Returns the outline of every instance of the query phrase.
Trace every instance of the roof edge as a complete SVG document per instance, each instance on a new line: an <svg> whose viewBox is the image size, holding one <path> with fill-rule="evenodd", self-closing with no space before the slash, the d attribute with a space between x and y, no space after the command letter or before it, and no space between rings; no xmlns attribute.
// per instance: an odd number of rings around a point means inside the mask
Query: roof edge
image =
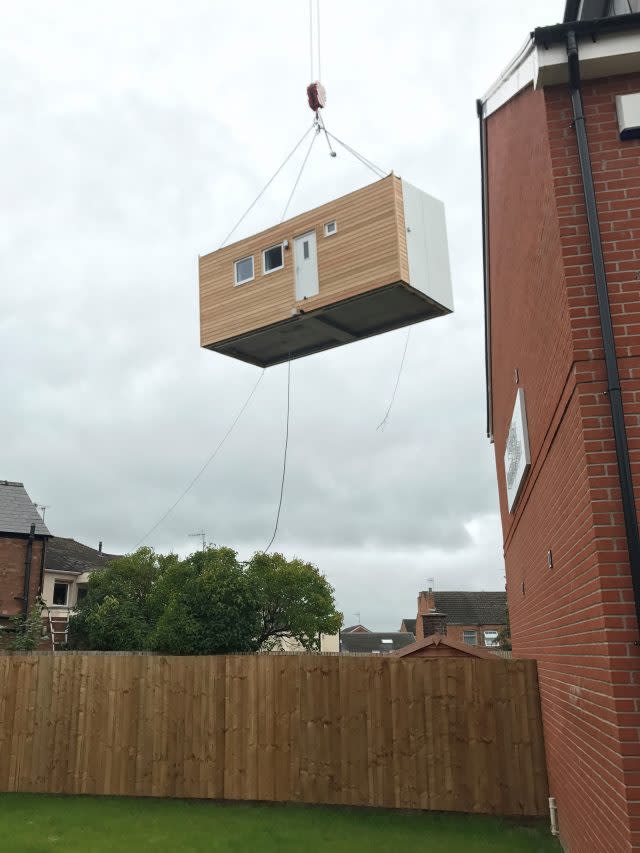
<svg viewBox="0 0 640 853"><path fill-rule="evenodd" d="M463 652L471 657L475 657L483 659L496 660L497 656L493 653L483 648L473 646L457 641L450 639L445 635L433 634L424 639L391 652L391 656L400 657L406 656L412 653L428 647L442 645Z"/></svg>
<svg viewBox="0 0 640 853"><path fill-rule="evenodd" d="M640 13L627 13L629 14L587 20L569 21L544 27L537 27L531 33L532 42L536 45L546 46L556 43L565 41L568 33L573 31L577 36L581 35L600 34L621 31L640 27Z"/></svg>

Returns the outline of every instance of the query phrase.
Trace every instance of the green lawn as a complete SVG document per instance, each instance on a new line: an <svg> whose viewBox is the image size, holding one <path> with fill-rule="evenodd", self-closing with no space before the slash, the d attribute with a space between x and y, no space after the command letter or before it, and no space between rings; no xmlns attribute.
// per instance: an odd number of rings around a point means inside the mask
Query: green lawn
<svg viewBox="0 0 640 853"><path fill-rule="evenodd" d="M123 851L165 853L306 853L399 853L406 850L427 850L431 853L542 853L561 850L550 835L545 821L524 824L487 817L287 806L224 804L201 801L68 797L3 793L0 797L0 848L11 853L119 853Z"/></svg>

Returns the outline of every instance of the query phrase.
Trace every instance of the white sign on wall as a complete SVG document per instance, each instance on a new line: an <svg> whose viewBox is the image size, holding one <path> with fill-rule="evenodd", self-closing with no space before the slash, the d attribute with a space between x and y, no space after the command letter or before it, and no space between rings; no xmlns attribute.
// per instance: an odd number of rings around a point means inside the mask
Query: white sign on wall
<svg viewBox="0 0 640 853"><path fill-rule="evenodd" d="M531 463L524 394L524 390L520 388L517 392L513 413L507 438L504 460L508 504L509 512L512 512L521 490L525 478Z"/></svg>

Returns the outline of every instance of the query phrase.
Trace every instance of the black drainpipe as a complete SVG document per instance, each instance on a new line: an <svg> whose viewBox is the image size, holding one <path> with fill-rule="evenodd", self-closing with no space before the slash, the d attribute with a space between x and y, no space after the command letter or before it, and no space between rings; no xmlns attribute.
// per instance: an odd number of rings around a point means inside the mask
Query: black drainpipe
<svg viewBox="0 0 640 853"><path fill-rule="evenodd" d="M604 262L594 186L582 100L578 48L575 33L572 29L567 35L567 51L569 74L569 82L585 202L604 351L607 380L607 391L611 411L626 533L637 620L640 628L640 538L631 470L612 320L608 295L608 287Z"/></svg>
<svg viewBox="0 0 640 853"><path fill-rule="evenodd" d="M30 584L33 544L35 537L35 524L31 523L30 532L27 541L25 566L24 575L23 604L23 614L26 618L28 614L29 604L29 588Z"/></svg>

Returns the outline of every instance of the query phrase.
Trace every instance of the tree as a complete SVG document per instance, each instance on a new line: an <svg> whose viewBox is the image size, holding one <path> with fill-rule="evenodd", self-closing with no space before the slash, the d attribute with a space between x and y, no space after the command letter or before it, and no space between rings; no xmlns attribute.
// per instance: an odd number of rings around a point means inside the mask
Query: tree
<svg viewBox="0 0 640 853"><path fill-rule="evenodd" d="M69 639L71 647L99 650L139 651L149 648L149 637L157 622L159 615L157 602L151 594L159 577L179 560L176 555L161 556L157 554L150 548L140 548L135 552L110 562L102 569L91 573L86 595L71 618L69 628Z"/></svg>
<svg viewBox="0 0 640 853"><path fill-rule="evenodd" d="M320 633L337 633L343 617L336 611L333 588L315 566L297 559L288 561L280 554L257 553L246 565L240 563L234 550L224 547L212 547L181 560L175 555L159 555L147 547L113 561L90 577L87 594L70 619L70 644L75 648L102 650L150 650L173 654L214 654L255 651L269 647L285 636L290 636L306 648L318 648Z"/></svg>
<svg viewBox="0 0 640 853"><path fill-rule="evenodd" d="M11 623L15 633L8 647L11 651L31 651L37 649L43 635L43 627L41 614L43 603L41 599L38 599L26 615L21 614L11 617Z"/></svg>
<svg viewBox="0 0 640 853"><path fill-rule="evenodd" d="M164 607L150 641L151 649L171 654L210 654L254 651L257 647L255 638L259 627L256 596L233 550L223 547L197 552L164 573L154 592L158 607Z"/></svg>
<svg viewBox="0 0 640 853"><path fill-rule="evenodd" d="M506 625L498 632L498 641L499 645L502 650L511 651L512 647L510 629L509 609L507 605L506 610Z"/></svg>
<svg viewBox="0 0 640 853"><path fill-rule="evenodd" d="M320 634L335 634L342 624L342 614L335 609L334 590L325 577L314 565L298 559L288 560L280 553L268 554L257 552L245 567L245 576L257 599L257 612L259 623L256 639L256 648L268 647L284 637L290 636L307 649L319 649Z"/></svg>

